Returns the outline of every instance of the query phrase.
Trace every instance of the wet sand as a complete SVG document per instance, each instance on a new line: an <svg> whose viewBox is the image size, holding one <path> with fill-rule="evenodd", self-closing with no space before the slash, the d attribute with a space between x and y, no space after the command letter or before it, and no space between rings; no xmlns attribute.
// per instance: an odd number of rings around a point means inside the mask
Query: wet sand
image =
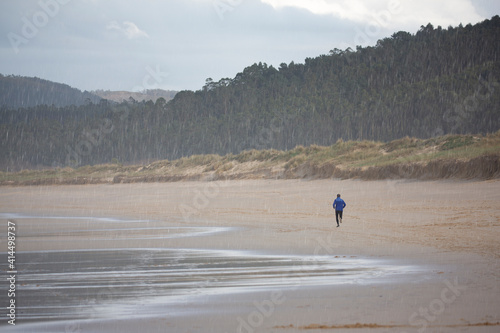
<svg viewBox="0 0 500 333"><path fill-rule="evenodd" d="M17 222L19 259L33 264L25 266L25 274L33 279L18 286L21 299L46 304L35 292L48 292L52 300L74 305L82 318L76 318L70 313L66 320L44 321L19 315L16 327L7 327L12 332L262 332L350 331L411 332L497 332L500 328L500 260L500 181L464 182L353 181L243 180L239 181L65 186L3 187L0 197L0 216L6 226L8 218ZM98 270L83 263L101 262L107 258L109 262L102 271L105 283L88 280L75 286L85 286L83 295L77 292L70 277L59 279L64 272L64 261L81 262L75 270L81 273L88 269L93 278L100 276ZM176 250L203 254L176 273L168 266L169 260L180 256ZM336 229L331 203L336 193L341 193L347 205L342 226ZM54 282L36 268L35 261L56 275L66 289L50 289ZM172 302L171 285L184 286L176 290L184 296ZM247 276L249 267L254 267L252 276L242 284L241 276ZM6 243L5 230L0 230L2 247ZM20 260L18 270L21 282L23 268ZM314 269L305 269L308 260ZM238 260L231 262L226 259L232 256ZM67 297L78 295L70 302ZM357 275L360 270L369 274ZM141 274L152 279L141 279Z"/></svg>

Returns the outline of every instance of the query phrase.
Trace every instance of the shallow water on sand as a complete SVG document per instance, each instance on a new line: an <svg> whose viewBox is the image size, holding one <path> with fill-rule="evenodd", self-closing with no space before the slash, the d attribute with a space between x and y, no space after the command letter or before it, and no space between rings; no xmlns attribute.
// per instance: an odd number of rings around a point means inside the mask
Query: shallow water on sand
<svg viewBox="0 0 500 333"><path fill-rule="evenodd" d="M22 252L17 254L17 318L19 322L32 321L86 319L108 319L150 315L145 309L154 309L158 306L175 308L176 304L189 302L197 297L259 291L270 289L303 288L310 286L352 284L367 284L385 282L408 273L411 267L374 259L344 256L330 256L274 255L244 251L165 248L115 248L110 249ZM64 219L81 219L87 223L95 223L99 231L95 236L105 239L109 237L158 237L158 230L162 231L161 238L165 237L166 228L170 237L195 237L224 232L230 233L232 228L190 227L160 227L142 220L122 220L87 218L69 218ZM78 223L64 229L60 229L56 236L51 230L31 229L18 240L23 241L36 236L43 239L62 238L81 233L92 235L94 228L78 229ZM17 215L16 219L41 219L37 217ZM6 282L2 280L0 289L6 290ZM130 222L130 227L123 228L124 222ZM113 227L114 221L119 221L121 225Z"/></svg>
<svg viewBox="0 0 500 333"><path fill-rule="evenodd" d="M173 304L192 296L244 292L276 287L287 288L331 284L364 284L380 282L380 278L402 272L404 267L395 267L368 259L291 256L278 256L251 254L244 252L178 249L120 249L116 250L70 251L50 251L39 253L24 253L17 255L23 267L18 272L18 302L19 320L35 320L134 316L134 307L150 303Z"/></svg>

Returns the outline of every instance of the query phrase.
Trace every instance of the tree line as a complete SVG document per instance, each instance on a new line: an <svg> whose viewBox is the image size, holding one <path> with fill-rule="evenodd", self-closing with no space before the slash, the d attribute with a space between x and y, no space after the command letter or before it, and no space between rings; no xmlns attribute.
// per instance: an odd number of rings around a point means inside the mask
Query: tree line
<svg viewBox="0 0 500 333"><path fill-rule="evenodd" d="M81 91L68 85L54 82L34 77L35 78L12 75L4 75L0 74L0 106L11 109L34 107L40 105L54 105L60 107L74 105L81 105L89 103L98 103L101 98L95 94L87 91Z"/></svg>
<svg viewBox="0 0 500 333"><path fill-rule="evenodd" d="M76 106L61 107L44 105L26 108L0 110L0 153L2 157L1 169L55 166L75 166L119 161L125 163L144 163L160 159L174 159L195 154L227 154L249 149L291 149L298 145L331 145L339 139L388 141L407 136L425 138L452 133L458 134L495 132L499 129L500 109L500 17L496 16L475 25L442 28L427 24L414 34L400 31L372 46L346 50L334 49L327 54L305 59L304 63L282 63L278 68L262 63L253 64L232 78L215 81L209 78L199 91L180 91L168 104L164 99L139 102L132 100L118 104L103 100Z"/></svg>

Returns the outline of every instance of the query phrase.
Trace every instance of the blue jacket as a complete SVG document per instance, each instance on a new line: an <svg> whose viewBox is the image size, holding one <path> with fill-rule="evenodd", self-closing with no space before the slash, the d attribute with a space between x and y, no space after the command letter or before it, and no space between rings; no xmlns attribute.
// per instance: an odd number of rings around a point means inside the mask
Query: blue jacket
<svg viewBox="0 0 500 333"><path fill-rule="evenodd" d="M338 197L338 198L335 199L333 203L333 208L337 211L343 211L344 207L346 207L346 204L344 200Z"/></svg>

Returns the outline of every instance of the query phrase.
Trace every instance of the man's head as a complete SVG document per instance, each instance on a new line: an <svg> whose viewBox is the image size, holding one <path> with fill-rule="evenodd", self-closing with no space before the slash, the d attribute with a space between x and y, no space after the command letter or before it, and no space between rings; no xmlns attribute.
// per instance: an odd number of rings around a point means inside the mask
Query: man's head
<svg viewBox="0 0 500 333"><path fill-rule="evenodd" d="M339 194L337 194L337 198L340 198L342 196Z"/></svg>

